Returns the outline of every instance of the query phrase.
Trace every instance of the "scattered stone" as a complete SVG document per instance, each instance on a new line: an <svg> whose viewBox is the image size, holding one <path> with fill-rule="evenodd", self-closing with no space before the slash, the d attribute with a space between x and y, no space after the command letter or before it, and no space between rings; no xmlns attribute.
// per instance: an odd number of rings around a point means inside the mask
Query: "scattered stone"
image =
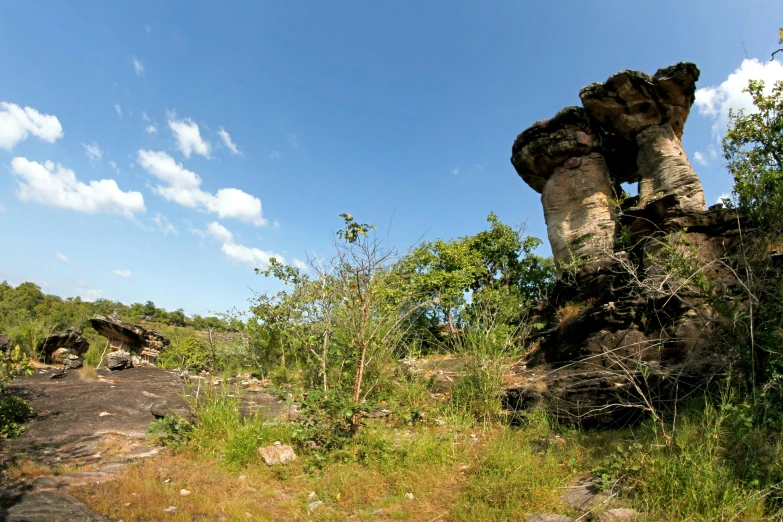
<svg viewBox="0 0 783 522"><path fill-rule="evenodd" d="M597 522L634 522L641 516L640 513L632 509L622 508L618 508L605 511L597 516Z"/></svg>
<svg viewBox="0 0 783 522"><path fill-rule="evenodd" d="M410 500L408 501L412 501L416 498L414 496L411 492L407 492L405 495L406 499Z"/></svg>
<svg viewBox="0 0 783 522"><path fill-rule="evenodd" d="M169 507L164 509L163 511L167 513L172 513L172 514L177 512L178 508L174 506L169 506Z"/></svg>
<svg viewBox="0 0 783 522"><path fill-rule="evenodd" d="M525 517L524 521L527 522L574 522L573 518L557 514L533 514Z"/></svg>
<svg viewBox="0 0 783 522"><path fill-rule="evenodd" d="M601 504L609 498L607 494L600 491L591 483L585 483L573 486L564 493L561 498L564 503L575 510L584 513Z"/></svg>
<svg viewBox="0 0 783 522"><path fill-rule="evenodd" d="M150 408L150 412L153 417L160 419L168 416L171 417L178 417L183 419L190 423L194 423L196 419L187 402L179 396L176 396L155 402Z"/></svg>
<svg viewBox="0 0 783 522"><path fill-rule="evenodd" d="M308 508L310 512L312 512L317 509L321 506L323 505L323 501L318 500L308 504Z"/></svg>
<svg viewBox="0 0 783 522"><path fill-rule="evenodd" d="M316 501L318 499L317 494L313 491L308 495L307 500L310 502Z"/></svg>
<svg viewBox="0 0 783 522"><path fill-rule="evenodd" d="M282 464L296 460L296 456L292 447L288 445L281 445L278 441L277 443L269 446L259 448L257 453L262 457L266 464L270 466Z"/></svg>
<svg viewBox="0 0 783 522"><path fill-rule="evenodd" d="M50 379L60 379L65 377L66 375L65 369L61 371L52 373L50 376Z"/></svg>
<svg viewBox="0 0 783 522"><path fill-rule="evenodd" d="M180 491L180 495L183 496L187 496L191 494L191 491L190 491L186 489L181 489Z"/></svg>
<svg viewBox="0 0 783 522"><path fill-rule="evenodd" d="M113 414L105 411L101 411L98 416L100 417L111 416L115 414Z"/></svg>
<svg viewBox="0 0 783 522"><path fill-rule="evenodd" d="M110 352L104 356L103 365L111 371L117 371L132 367L131 354L126 351L120 350L118 351Z"/></svg>
<svg viewBox="0 0 783 522"><path fill-rule="evenodd" d="M69 355L66 359L62 361L64 366L71 369L78 369L83 367L83 361L76 355Z"/></svg>

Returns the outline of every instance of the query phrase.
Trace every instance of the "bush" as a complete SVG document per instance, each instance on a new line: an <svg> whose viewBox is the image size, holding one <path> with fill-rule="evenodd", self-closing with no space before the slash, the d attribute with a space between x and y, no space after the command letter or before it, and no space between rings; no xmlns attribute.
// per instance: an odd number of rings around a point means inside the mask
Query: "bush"
<svg viewBox="0 0 783 522"><path fill-rule="evenodd" d="M23 430L21 424L34 416L34 412L23 399L11 394L7 386L10 381L16 378L32 374L34 370L17 345L15 349L7 353L0 352L0 435L4 438L14 438L19 436Z"/></svg>

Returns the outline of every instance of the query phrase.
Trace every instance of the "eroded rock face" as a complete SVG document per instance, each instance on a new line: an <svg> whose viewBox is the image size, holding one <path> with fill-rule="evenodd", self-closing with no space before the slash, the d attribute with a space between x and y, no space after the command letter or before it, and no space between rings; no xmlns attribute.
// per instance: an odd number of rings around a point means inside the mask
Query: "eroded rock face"
<svg viewBox="0 0 783 522"><path fill-rule="evenodd" d="M699 180L692 168L680 144L685 122L695 98L696 82L699 76L699 70L694 64L680 63L673 66L661 69L652 76L636 71L624 71L610 77L606 82L592 84L580 90L580 96L587 115L600 127L602 132L621 143L629 150L637 149L636 173L618 172L617 177L622 181L640 181L639 192L642 199L660 192L678 194L684 212L705 211L703 191Z"/></svg>
<svg viewBox="0 0 783 522"><path fill-rule="evenodd" d="M604 158L597 150L598 139L584 110L578 107L570 107L558 113L554 118L536 123L518 136L512 149L512 162L520 176L535 190L541 193L549 239L552 246L554 259L560 274L563 265L570 263L575 258L590 258L601 257L607 249L612 250L616 224L609 202L614 190L608 167Z"/></svg>
<svg viewBox="0 0 783 522"><path fill-rule="evenodd" d="M72 328L70 328L65 331L53 334L45 338L41 346L42 353L44 353L47 361L52 362L61 362L67 356L72 354L79 356L83 355L89 348L90 344L87 340L83 338L81 332ZM55 360L54 356L55 352L60 354Z"/></svg>
<svg viewBox="0 0 783 522"><path fill-rule="evenodd" d="M102 362L105 367L111 371L115 371L133 367L130 353L123 350L117 350L109 353L105 355Z"/></svg>

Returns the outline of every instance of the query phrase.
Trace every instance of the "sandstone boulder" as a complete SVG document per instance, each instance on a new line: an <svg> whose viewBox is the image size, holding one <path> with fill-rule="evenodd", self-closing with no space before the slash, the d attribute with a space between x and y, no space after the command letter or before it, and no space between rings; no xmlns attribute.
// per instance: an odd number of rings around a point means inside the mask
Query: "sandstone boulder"
<svg viewBox="0 0 783 522"><path fill-rule="evenodd" d="M131 353L119 349L118 351L111 352L105 355L102 362L105 367L113 371L121 370L132 367Z"/></svg>
<svg viewBox="0 0 783 522"><path fill-rule="evenodd" d="M597 522L634 522L640 518L640 513L632 509L622 508L618 508L614 509L611 509L599 514L597 517Z"/></svg>
<svg viewBox="0 0 783 522"><path fill-rule="evenodd" d="M70 355L65 359L63 361L63 365L67 368L74 369L78 369L83 367L83 361L78 356L74 355Z"/></svg>
<svg viewBox="0 0 783 522"><path fill-rule="evenodd" d="M72 354L79 356L84 354L88 349L90 345L88 341L82 337L81 331L70 328L65 331L53 334L45 338L41 346L41 351L44 355L47 362L62 362L62 358ZM53 356L56 352L60 354L60 359L53 361Z"/></svg>
<svg viewBox="0 0 783 522"><path fill-rule="evenodd" d="M279 442L269 446L259 448L258 452L268 466L283 464L296 460L296 455L292 447L288 445L282 445Z"/></svg>

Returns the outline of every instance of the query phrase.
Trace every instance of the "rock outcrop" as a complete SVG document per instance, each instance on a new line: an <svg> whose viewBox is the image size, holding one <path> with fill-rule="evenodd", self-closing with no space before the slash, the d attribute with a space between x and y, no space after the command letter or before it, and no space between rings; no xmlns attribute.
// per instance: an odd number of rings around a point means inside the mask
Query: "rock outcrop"
<svg viewBox="0 0 783 522"><path fill-rule="evenodd" d="M537 307L540 317L557 326L543 333L527 359L519 363L506 381L508 407L521 410L544 402L559 418L572 420L625 421L652 405L664 405L678 394L702 385L722 371L725 363L709 340L714 327L711 309L695 279L673 273L665 258L674 256L700 267L699 274L721 289L737 285L735 274L722 262L733 252L739 240L738 215L720 206L706 210L702 188L679 143L692 102L699 73L694 64L680 64L660 70L653 76L631 70L618 73L602 84L592 84L579 92L584 108L569 107L548 121L538 122L518 136L512 148L512 164L523 180L541 195L553 255L558 266L558 281L551 296ZM621 182L639 182L639 196L623 200L617 197ZM570 263L568 279L563 277L563 264Z"/></svg>
<svg viewBox="0 0 783 522"><path fill-rule="evenodd" d="M82 332L72 328L65 330L65 331L53 334L44 339L40 349L44 355L47 362L51 362L62 363L69 355L81 356L88 350L90 345L88 341L82 337Z"/></svg>
<svg viewBox="0 0 783 522"><path fill-rule="evenodd" d="M164 348L170 344L170 339L159 332L122 321L114 317L95 316L89 320L93 328L100 334L108 339L110 351L123 351L140 356L148 362L153 362Z"/></svg>
<svg viewBox="0 0 783 522"><path fill-rule="evenodd" d="M9 350L10 346L10 340L8 336L4 334L0 334L0 352L6 352Z"/></svg>

